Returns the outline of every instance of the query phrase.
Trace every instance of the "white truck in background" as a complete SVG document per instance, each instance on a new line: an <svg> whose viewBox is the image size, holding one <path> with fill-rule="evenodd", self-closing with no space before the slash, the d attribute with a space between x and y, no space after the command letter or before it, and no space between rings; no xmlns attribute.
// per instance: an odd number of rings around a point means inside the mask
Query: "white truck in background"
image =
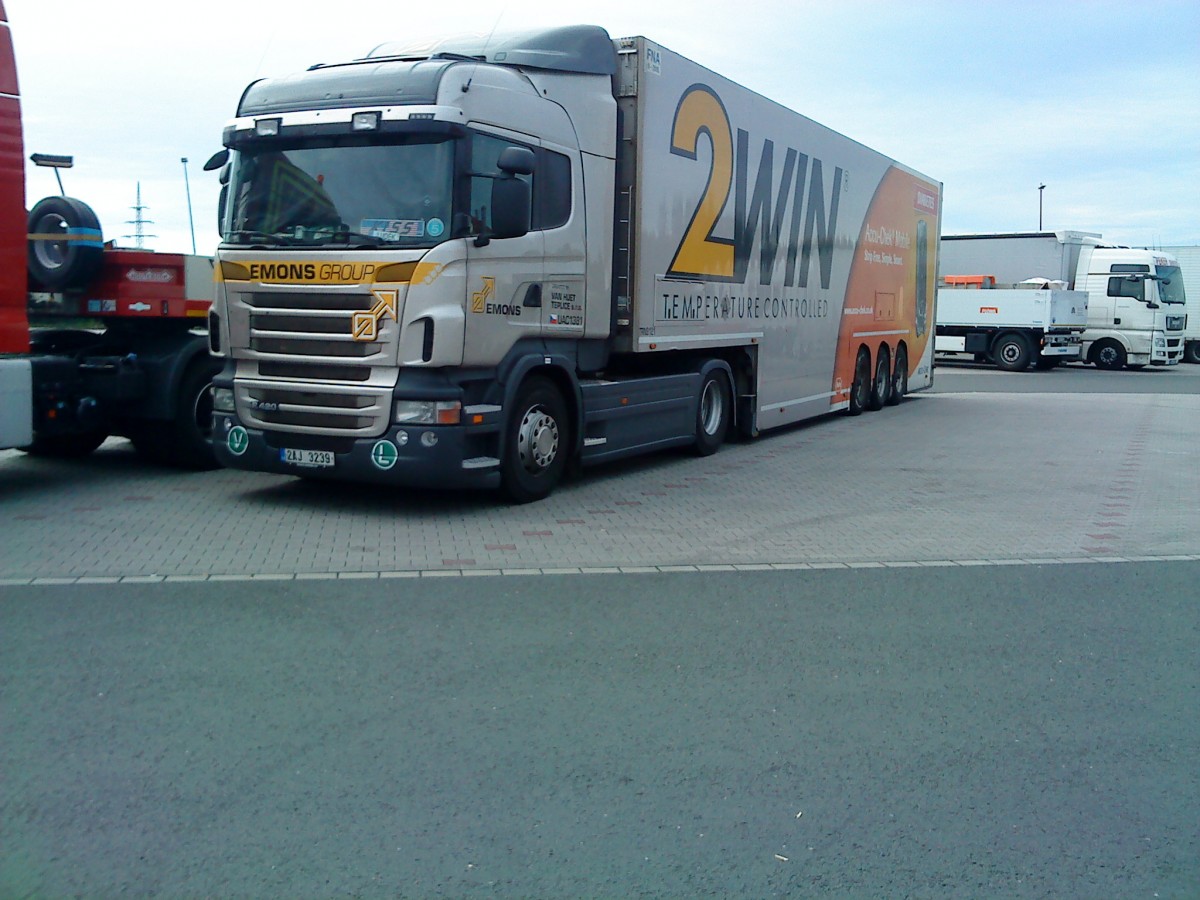
<svg viewBox="0 0 1200 900"><path fill-rule="evenodd" d="M1177 260L1179 265L1185 294L1186 321L1184 332L1184 362L1200 364L1200 246L1171 246L1160 249Z"/></svg>
<svg viewBox="0 0 1200 900"><path fill-rule="evenodd" d="M938 288L936 314L935 352L951 358L958 354L971 354L978 361L989 361L1004 370L1023 371L1032 364L1041 369L1049 369L1063 362L1081 359L1082 335L1087 324L1087 292L1064 290L1062 283L1035 279L1015 285L997 284L993 275L978 276L946 276Z"/></svg>
<svg viewBox="0 0 1200 900"><path fill-rule="evenodd" d="M1082 359L1103 369L1140 368L1146 365L1165 366L1179 364L1184 352L1185 294L1178 261L1166 251L1108 245L1095 233L1062 231L1052 232L942 236L940 266L941 276L991 274L1000 282L1016 283L1031 278L1063 282L1071 289L1088 293L1088 323L1083 335Z"/></svg>

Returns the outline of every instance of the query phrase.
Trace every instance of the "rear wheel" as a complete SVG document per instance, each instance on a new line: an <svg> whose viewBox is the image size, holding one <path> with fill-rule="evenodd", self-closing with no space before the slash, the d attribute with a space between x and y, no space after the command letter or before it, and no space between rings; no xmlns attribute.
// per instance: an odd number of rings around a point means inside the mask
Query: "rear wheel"
<svg viewBox="0 0 1200 900"><path fill-rule="evenodd" d="M193 364L184 375L176 398L174 418L168 421L140 423L130 429L130 439L139 454L150 460L164 465L199 470L216 468L217 464L212 445L212 379L221 367L207 360L201 359Z"/></svg>
<svg viewBox="0 0 1200 900"><path fill-rule="evenodd" d="M518 503L532 502L548 496L561 478L565 467L570 445L566 405L558 388L550 380L534 376L519 389L508 423L501 465L502 489L509 498Z"/></svg>
<svg viewBox="0 0 1200 900"><path fill-rule="evenodd" d="M707 456L716 452L725 440L729 429L731 404L729 384L721 371L714 371L706 375L700 390L697 412L695 452L700 456Z"/></svg>
<svg viewBox="0 0 1200 900"><path fill-rule="evenodd" d="M891 405L898 405L908 392L908 368L907 353L904 346L898 346L896 353L896 359L893 369L891 390L887 402Z"/></svg>
<svg viewBox="0 0 1200 900"><path fill-rule="evenodd" d="M854 416L861 414L869 406L871 394L871 371L869 353L864 347L859 352L856 358L853 382L850 391L848 414Z"/></svg>
<svg viewBox="0 0 1200 900"><path fill-rule="evenodd" d="M90 431L73 434L66 434L46 436L35 436L33 441L28 447L19 448L30 455L47 458L68 459L78 459L89 455L107 439L108 433L101 431Z"/></svg>
<svg viewBox="0 0 1200 900"><path fill-rule="evenodd" d="M886 347L881 347L877 357L874 377L872 381L869 408L873 410L878 410L883 408L890 398L891 390L891 374L889 353Z"/></svg>
<svg viewBox="0 0 1200 900"><path fill-rule="evenodd" d="M1001 335L993 347L992 355L996 365L1002 369L1010 371L1022 371L1028 368L1031 358L1031 353L1028 341L1022 335L1014 333Z"/></svg>

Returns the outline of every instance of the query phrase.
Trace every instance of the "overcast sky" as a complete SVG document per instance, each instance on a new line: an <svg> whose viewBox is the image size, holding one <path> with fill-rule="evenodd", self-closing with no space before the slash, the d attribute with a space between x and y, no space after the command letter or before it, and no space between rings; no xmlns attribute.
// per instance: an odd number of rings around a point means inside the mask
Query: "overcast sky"
<svg viewBox="0 0 1200 900"><path fill-rule="evenodd" d="M74 155L76 168L62 173L66 190L95 208L107 237L130 246L139 180L150 249L187 252L191 247L183 158L187 157L197 250L210 254L216 246L216 175L202 171L247 84L254 79L362 56L381 42L448 33L505 31L539 25L597 24L615 37L642 34L945 184L943 233L1030 231L1038 228L1038 185L1044 183L1044 229L1097 231L1113 242L1159 246L1200 244L1200 1L993 0L874 2L750 0L742 3L504 0L427 3L386 0L154 0L3 0L13 29L23 106L26 151ZM53 171L27 166L27 205L57 190Z"/></svg>

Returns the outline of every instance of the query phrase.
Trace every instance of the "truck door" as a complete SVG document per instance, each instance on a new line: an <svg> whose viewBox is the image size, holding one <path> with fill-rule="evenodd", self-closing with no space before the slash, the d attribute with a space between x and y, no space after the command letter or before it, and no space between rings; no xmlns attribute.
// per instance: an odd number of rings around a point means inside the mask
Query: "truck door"
<svg viewBox="0 0 1200 900"><path fill-rule="evenodd" d="M465 359L473 363L497 362L521 338L540 335L544 288L545 241L542 231L532 229L522 237L493 239L478 247L472 238L467 238L467 302ZM470 214L474 233L488 234L491 229L492 183L501 173L497 165L501 151L513 146L535 149L530 143L477 133L472 136ZM533 176L515 176L532 184L536 171Z"/></svg>

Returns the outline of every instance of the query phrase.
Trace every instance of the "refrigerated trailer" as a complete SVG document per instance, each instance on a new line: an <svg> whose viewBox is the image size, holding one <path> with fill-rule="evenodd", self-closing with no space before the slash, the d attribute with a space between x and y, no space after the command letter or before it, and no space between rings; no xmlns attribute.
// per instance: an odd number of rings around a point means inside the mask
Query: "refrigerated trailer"
<svg viewBox="0 0 1200 900"><path fill-rule="evenodd" d="M1179 364L1183 354L1185 313L1183 284L1178 263L1168 252L1116 246L1103 242L1100 234L1072 231L967 235L944 235L941 240L941 276L991 274L1000 282L1014 283L1034 278L1062 281L1068 288L1088 293L1088 322L1083 334L1082 359L1105 369L1140 368L1146 365L1165 366Z"/></svg>
<svg viewBox="0 0 1200 900"><path fill-rule="evenodd" d="M569 462L592 464L677 445L715 453L732 428L747 436L822 414L879 408L929 384L942 185L641 36L614 40L600 27L573 26L500 37L457 39L420 47L381 45L365 58L248 86L210 168L223 168L223 239L209 332L213 352L227 359L214 393L217 454L227 466L277 473L419 486L500 487L517 502L547 495Z"/></svg>
<svg viewBox="0 0 1200 900"><path fill-rule="evenodd" d="M47 197L25 210L24 155L17 74L7 15L0 4L0 450L17 447L38 455L68 457L87 455L114 433L131 438L139 452L157 462L195 468L214 466L211 444L211 378L219 366L209 357L204 327L214 291L210 258L113 248L105 244L95 213L84 203L71 197ZM35 162L65 167L71 158L34 154Z"/></svg>

